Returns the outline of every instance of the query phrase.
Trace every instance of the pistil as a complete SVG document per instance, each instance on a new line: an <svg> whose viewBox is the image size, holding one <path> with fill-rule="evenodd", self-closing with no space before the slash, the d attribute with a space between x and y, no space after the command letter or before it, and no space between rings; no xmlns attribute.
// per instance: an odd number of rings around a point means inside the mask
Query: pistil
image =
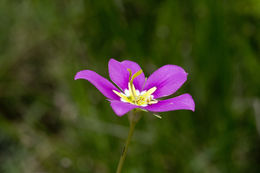
<svg viewBox="0 0 260 173"><path fill-rule="evenodd" d="M153 87L147 91L142 91L140 94L139 90L136 90L134 85L133 82L136 77L137 77L144 72L141 70L132 75L132 73L131 69L127 69L129 72L129 78L128 89L126 89L124 93L120 93L114 90L112 91L116 94L121 98L121 101L130 103L135 105L142 106L146 106L149 104L154 104L158 102L157 100L153 99L153 95L152 95L156 90L158 88L154 87Z"/></svg>

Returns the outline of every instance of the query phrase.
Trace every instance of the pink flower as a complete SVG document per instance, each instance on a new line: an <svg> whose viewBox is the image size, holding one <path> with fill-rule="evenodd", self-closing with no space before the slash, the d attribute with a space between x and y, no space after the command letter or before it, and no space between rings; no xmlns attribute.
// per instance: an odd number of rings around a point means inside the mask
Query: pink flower
<svg viewBox="0 0 260 173"><path fill-rule="evenodd" d="M110 79L117 85L114 85L108 80L104 78L95 72L90 70L84 70L77 73L74 80L83 79L87 80L93 84L103 95L109 99L112 108L117 115L121 116L132 110L137 108L153 112L162 112L178 110L184 109L195 111L195 104L190 94L183 94L179 96L172 98L164 100L160 100L160 98L165 97L171 95L177 91L183 84L187 79L187 74L181 67L174 65L166 65L160 68L151 74L146 81L145 75L138 64L132 61L127 60L120 62L110 58L108 66Z"/></svg>

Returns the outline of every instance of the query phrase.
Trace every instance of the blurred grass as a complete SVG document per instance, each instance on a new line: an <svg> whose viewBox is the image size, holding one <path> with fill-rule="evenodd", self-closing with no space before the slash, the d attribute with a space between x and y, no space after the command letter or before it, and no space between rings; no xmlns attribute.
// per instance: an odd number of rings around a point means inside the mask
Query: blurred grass
<svg viewBox="0 0 260 173"><path fill-rule="evenodd" d="M76 72L83 69L91 69L108 78L107 63L110 58L121 60L128 59L138 62L143 68L146 76L159 67L166 64L180 65L189 73L188 80L174 96L187 92L192 94L196 103L196 112L182 111L162 113L163 119L158 119L146 113L138 125L124 168L124 172L193 172L204 173L232 172L241 173L245 172L256 173L260 172L260 145L259 134L260 124L255 121L259 120L260 94L260 48L260 4L258 0L235 0L227 1L185 0L137 1L105 0L93 1L31 0L15 1L1 0L0 5L0 148L0 172L9 173L62 172L99 172L115 172L116 167L127 131L127 116L120 118L115 116L107 101L91 84L85 81L73 81Z"/></svg>

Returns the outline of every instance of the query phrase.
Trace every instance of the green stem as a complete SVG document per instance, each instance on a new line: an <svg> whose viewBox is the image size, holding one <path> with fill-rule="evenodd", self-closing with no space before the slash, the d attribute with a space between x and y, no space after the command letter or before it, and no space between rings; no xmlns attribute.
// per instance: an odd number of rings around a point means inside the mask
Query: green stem
<svg viewBox="0 0 260 173"><path fill-rule="evenodd" d="M132 138L136 123L138 122L139 118L136 114L133 113L129 115L130 127L127 139L121 155L120 158L117 169L116 173L121 173L122 168L125 160L129 144L130 144L131 138Z"/></svg>

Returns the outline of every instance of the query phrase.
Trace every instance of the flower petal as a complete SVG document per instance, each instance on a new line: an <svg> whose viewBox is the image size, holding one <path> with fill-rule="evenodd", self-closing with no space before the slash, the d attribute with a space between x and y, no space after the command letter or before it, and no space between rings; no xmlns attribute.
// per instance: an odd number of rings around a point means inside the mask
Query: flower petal
<svg viewBox="0 0 260 173"><path fill-rule="evenodd" d="M191 95L189 94L184 94L170 99L164 100L162 100L155 104L150 105L144 108L145 109L152 112L163 112L177 110L182 110L182 109L195 111L195 104L193 99Z"/></svg>
<svg viewBox="0 0 260 173"><path fill-rule="evenodd" d="M119 87L120 87L122 91L123 91L128 88L129 77L129 73L125 67L125 66L120 63L120 62L113 59L110 59L108 64L109 72L110 79Z"/></svg>
<svg viewBox="0 0 260 173"><path fill-rule="evenodd" d="M129 60L126 60L121 62L125 67L127 70L127 68L131 69L131 70L133 74L141 70L141 68L138 64L134 62ZM133 83L136 89L140 91L141 93L145 80L145 76L143 72L142 74L141 74L134 79Z"/></svg>
<svg viewBox="0 0 260 173"><path fill-rule="evenodd" d="M156 98L168 96L176 92L183 84L187 79L187 73L181 67L174 65L165 65L157 70L151 74L147 81L145 85L144 90L148 90L153 87L157 87L157 89L153 94L154 98Z"/></svg>
<svg viewBox="0 0 260 173"><path fill-rule="evenodd" d="M139 106L128 103L125 103L121 101L111 100L113 101L109 101L111 102L111 106L114 111L118 116L122 116L133 109L137 108Z"/></svg>
<svg viewBox="0 0 260 173"><path fill-rule="evenodd" d="M110 78L117 86L121 88L122 92L123 91L126 89L128 89L129 75L129 71L126 69L131 69L132 73L132 75L141 70L141 67L136 63L132 61L126 60L121 62L117 61L114 59L110 59L109 64L109 74ZM145 81L145 77L144 73L141 73L140 75L135 78L133 82L137 90L141 91L143 87Z"/></svg>
<svg viewBox="0 0 260 173"><path fill-rule="evenodd" d="M76 80L79 79L83 79L87 80L91 83L106 97L110 99L114 99L117 100L121 99L112 91L114 90L119 91L112 83L105 78L101 76L95 72L90 70L85 70L81 71L76 74L74 79Z"/></svg>

